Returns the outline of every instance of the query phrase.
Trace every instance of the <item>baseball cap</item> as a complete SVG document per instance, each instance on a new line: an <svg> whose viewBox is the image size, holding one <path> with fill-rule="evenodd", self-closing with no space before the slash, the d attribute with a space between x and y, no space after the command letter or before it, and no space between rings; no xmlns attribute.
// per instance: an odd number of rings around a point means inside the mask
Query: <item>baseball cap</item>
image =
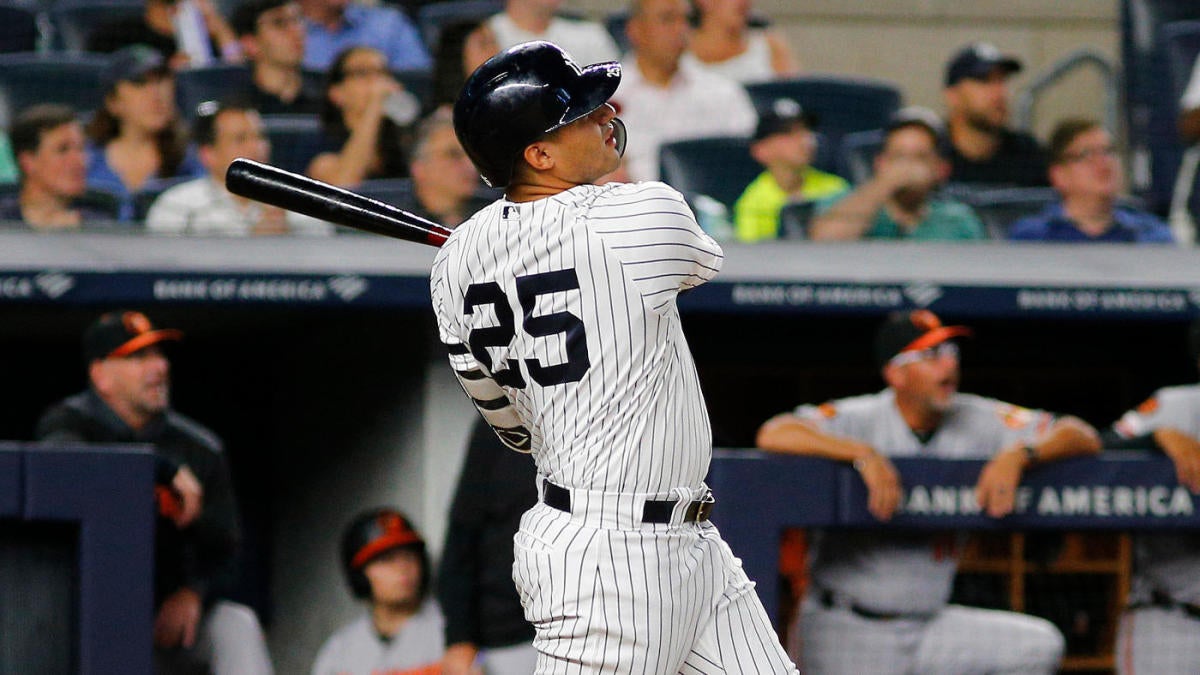
<svg viewBox="0 0 1200 675"><path fill-rule="evenodd" d="M945 76L945 86L949 88L965 78L982 79L998 67L1004 70L1007 75L1021 71L1023 67L1020 61L1015 57L1003 54L993 44L985 42L976 42L961 48L948 63Z"/></svg>
<svg viewBox="0 0 1200 675"><path fill-rule="evenodd" d="M816 116L804 110L798 102L790 98L776 98L759 110L759 119L752 139L757 141L772 135L790 131L798 124L803 124L810 130L815 129L818 121Z"/></svg>
<svg viewBox="0 0 1200 675"><path fill-rule="evenodd" d="M180 340L184 333L175 329L156 329L145 314L135 311L119 310L103 314L87 328L83 335L83 356L86 363L105 358L125 356L154 344L168 340Z"/></svg>
<svg viewBox="0 0 1200 675"><path fill-rule="evenodd" d="M875 341L875 357L878 365L882 368L895 356L904 352L925 350L957 337L971 335L971 330L963 326L944 326L939 318L930 310L916 310L910 312L893 314L878 330Z"/></svg>
<svg viewBox="0 0 1200 675"><path fill-rule="evenodd" d="M136 82L153 73L168 74L170 71L161 54L153 48L140 44L136 44L121 49L110 55L109 62L100 75L100 82L105 92L109 92L121 81Z"/></svg>
<svg viewBox="0 0 1200 675"><path fill-rule="evenodd" d="M365 533L370 538L354 552L350 562L351 568L358 569L390 550L425 543L407 518L398 512L390 509L385 509L373 515L373 522Z"/></svg>
<svg viewBox="0 0 1200 675"><path fill-rule="evenodd" d="M896 111L889 118L885 126L885 131L888 132L903 127L916 125L926 128L937 138L942 138L944 134L944 124L940 116L931 109L920 106L907 106Z"/></svg>

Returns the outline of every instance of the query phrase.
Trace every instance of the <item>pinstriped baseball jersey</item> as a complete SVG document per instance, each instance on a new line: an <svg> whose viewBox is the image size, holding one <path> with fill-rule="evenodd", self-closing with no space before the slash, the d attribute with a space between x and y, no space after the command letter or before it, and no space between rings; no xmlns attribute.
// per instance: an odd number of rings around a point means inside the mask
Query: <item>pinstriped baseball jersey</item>
<svg viewBox="0 0 1200 675"><path fill-rule="evenodd" d="M540 472L561 486L606 492L667 495L672 487L697 487L707 472L711 455L711 429L693 361L684 337L675 300L679 292L705 282L719 271L723 258L720 246L699 228L680 194L662 183L583 185L547 198L521 204L499 199L458 228L439 251L431 275L431 290L441 338L450 350L452 366L483 415L511 446L532 450Z"/></svg>
<svg viewBox="0 0 1200 675"><path fill-rule="evenodd" d="M1136 558L1134 583L1131 589L1131 601L1147 601L1154 590L1162 591L1176 601L1200 604L1200 533L1149 533L1138 536L1135 552ZM1200 440L1200 385L1164 387L1136 408L1125 413L1114 426L1115 432L1126 439L1147 434L1161 428L1172 428Z"/></svg>
<svg viewBox="0 0 1200 675"><path fill-rule="evenodd" d="M840 593L858 605L879 612L909 614L929 614L945 606L949 599L957 561L957 539L947 535L897 534L881 531L859 532L828 532L822 534L816 545L810 572L815 586ZM907 426L897 408L893 390L886 389L878 393L848 398L816 406L797 407L796 415L816 425L820 431L865 442L882 454L900 457L987 458L1006 445L1019 441L1031 441L1054 422L1050 413L1031 410L974 395L957 393L935 434L923 443Z"/></svg>

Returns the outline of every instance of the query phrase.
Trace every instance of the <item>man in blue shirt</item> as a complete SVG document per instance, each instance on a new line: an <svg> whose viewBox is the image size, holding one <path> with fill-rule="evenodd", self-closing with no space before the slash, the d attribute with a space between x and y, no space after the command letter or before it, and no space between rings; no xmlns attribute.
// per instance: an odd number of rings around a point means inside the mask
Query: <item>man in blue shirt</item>
<svg viewBox="0 0 1200 675"><path fill-rule="evenodd" d="M1123 181L1123 173L1111 135L1095 121L1086 119L1067 119L1058 124L1051 136L1049 177L1051 184L1060 196L1060 200L1038 215L1020 220L1012 226L1008 237L1014 240L1068 242L1173 243L1173 237L1168 225L1152 214L1130 207L1116 204Z"/></svg>
<svg viewBox="0 0 1200 675"><path fill-rule="evenodd" d="M427 69L432 68L432 61L417 29L403 13L391 7L369 6L346 0L301 0L300 5L305 17L306 43L303 65L307 68L324 71L328 68L338 53L351 46L367 46L375 48L387 56L389 67L394 70Z"/></svg>

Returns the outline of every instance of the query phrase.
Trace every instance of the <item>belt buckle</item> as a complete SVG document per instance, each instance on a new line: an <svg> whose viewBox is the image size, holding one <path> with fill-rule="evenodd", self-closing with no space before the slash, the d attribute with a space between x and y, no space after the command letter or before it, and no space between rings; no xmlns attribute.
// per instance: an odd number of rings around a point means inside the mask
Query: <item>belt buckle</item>
<svg viewBox="0 0 1200 675"><path fill-rule="evenodd" d="M711 492L708 492L703 499L693 503L696 506L694 518L688 519L698 524L707 521L710 516L715 503L715 498Z"/></svg>

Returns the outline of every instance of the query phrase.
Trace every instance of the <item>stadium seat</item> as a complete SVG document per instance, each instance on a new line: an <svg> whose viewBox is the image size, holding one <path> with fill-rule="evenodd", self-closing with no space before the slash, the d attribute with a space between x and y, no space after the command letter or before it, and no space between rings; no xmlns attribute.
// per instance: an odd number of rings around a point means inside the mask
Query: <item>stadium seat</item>
<svg viewBox="0 0 1200 675"><path fill-rule="evenodd" d="M1134 170L1131 175L1134 193L1144 199L1152 212L1166 212L1183 151L1177 132L1178 96L1174 94L1173 77L1169 74L1164 27L1174 22L1200 19L1200 5L1192 0L1122 0L1120 4L1121 15L1120 19L1122 95Z"/></svg>
<svg viewBox="0 0 1200 675"><path fill-rule="evenodd" d="M1059 200L1059 194L1051 187L1018 187L1014 188L981 189L970 191L958 191L955 197L971 206L982 221L990 238L1002 240L1007 239L1010 227L1019 219L1040 213L1049 205Z"/></svg>
<svg viewBox="0 0 1200 675"><path fill-rule="evenodd" d="M212 100L223 100L233 92L247 91L251 85L251 71L243 65L215 65L198 68L186 69L176 72L176 101L183 117L190 120L195 118L197 106L202 102Z"/></svg>
<svg viewBox="0 0 1200 675"><path fill-rule="evenodd" d="M0 125L6 127L20 110L37 103L58 103L70 106L81 113L88 113L101 105L103 98L99 77L107 62L107 58L101 55L51 53L43 54L27 53L0 54Z"/></svg>
<svg viewBox="0 0 1200 675"><path fill-rule="evenodd" d="M817 201L809 201L790 202L781 209L779 217L780 224L779 239L808 239L809 226L815 214Z"/></svg>
<svg viewBox="0 0 1200 675"><path fill-rule="evenodd" d="M263 119L264 129L271 144L271 163L286 170L298 173L303 173L312 159L321 151L323 139L319 118L314 115L265 115Z"/></svg>
<svg viewBox="0 0 1200 675"><path fill-rule="evenodd" d="M39 16L39 9L35 6L24 3L5 1L0 3L0 53L27 52L35 51L39 46L42 36L39 24L42 22Z"/></svg>
<svg viewBox="0 0 1200 675"><path fill-rule="evenodd" d="M150 208L161 194L175 185L193 180L193 178L186 177L182 178L156 179L148 182L146 186L133 196L134 210L133 220L139 223L145 221Z"/></svg>
<svg viewBox="0 0 1200 675"><path fill-rule="evenodd" d="M840 147L840 157L838 162L845 172L844 176L855 185L863 183L872 176L874 158L882 148L884 136L882 129L873 129L866 131L853 132L843 135Z"/></svg>
<svg viewBox="0 0 1200 675"><path fill-rule="evenodd" d="M730 209L745 188L763 169L749 154L749 139L738 137L711 137L667 143L661 146L659 155L662 180L686 195L703 194L718 200Z"/></svg>
<svg viewBox="0 0 1200 675"><path fill-rule="evenodd" d="M420 101L423 110L427 108L432 96L433 83L432 71L425 69L408 69L393 71L394 77L410 92Z"/></svg>
<svg viewBox="0 0 1200 675"><path fill-rule="evenodd" d="M417 13L417 24L423 39L431 53L435 53L440 39L441 32L445 27L459 22L484 19L504 10L504 0L451 0L421 6Z"/></svg>
<svg viewBox="0 0 1200 675"><path fill-rule="evenodd" d="M891 83L879 80L828 75L814 75L746 85L746 89L758 110L768 106L774 99L785 97L794 99L808 112L818 116L818 127L824 142L813 165L841 175L849 170L837 163L843 136L849 133L881 128L885 126L889 118L901 105L901 96L897 87Z"/></svg>
<svg viewBox="0 0 1200 675"><path fill-rule="evenodd" d="M90 35L96 27L115 21L141 16L145 9L145 0L56 0L50 10L51 22L54 32L54 43L58 49L73 52L84 52Z"/></svg>
<svg viewBox="0 0 1200 675"><path fill-rule="evenodd" d="M82 206L84 205L100 211L109 218L102 224L115 224L118 220L122 200L120 196L106 191L93 188L89 188L82 196L75 200L75 204ZM96 223L87 223L91 225Z"/></svg>
<svg viewBox="0 0 1200 675"><path fill-rule="evenodd" d="M375 179L365 181L353 190L363 195L402 209L410 209L415 201L411 179L403 178L395 179Z"/></svg>

